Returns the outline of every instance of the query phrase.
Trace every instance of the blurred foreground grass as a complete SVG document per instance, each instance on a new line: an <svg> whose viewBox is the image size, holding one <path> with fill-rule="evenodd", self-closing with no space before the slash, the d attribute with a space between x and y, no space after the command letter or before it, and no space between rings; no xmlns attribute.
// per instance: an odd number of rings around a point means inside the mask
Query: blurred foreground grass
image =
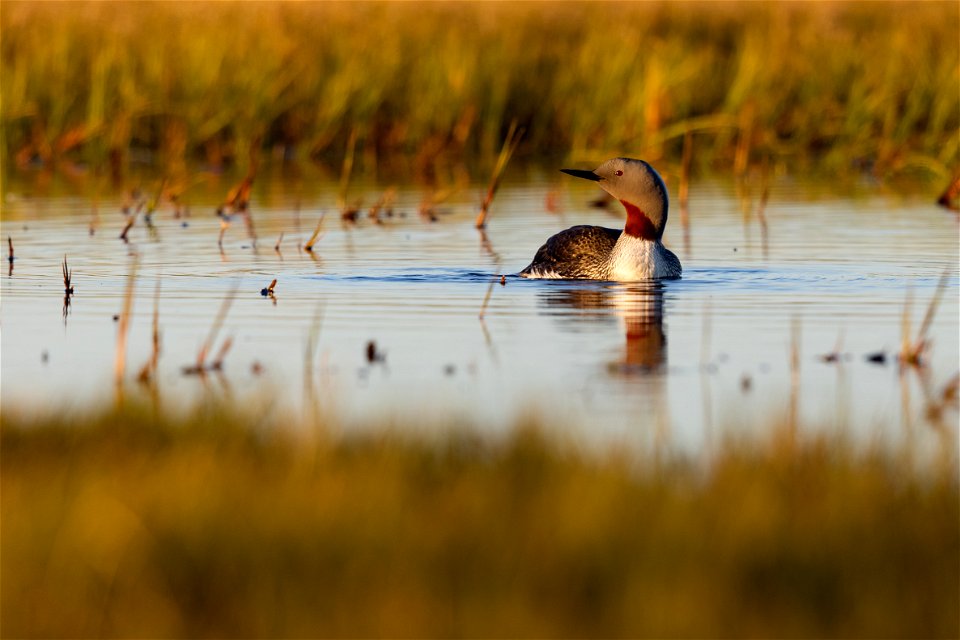
<svg viewBox="0 0 960 640"><path fill-rule="evenodd" d="M124 163L133 149L141 159L146 151L162 166L198 157L213 165L244 159L252 142L288 157L340 156L349 136L357 135L359 169L374 167L380 158L401 153L425 166L447 154L493 154L514 119L527 130L521 153L623 154L678 157L684 132L696 132L695 160L738 169L770 159L803 166L819 162L840 170L915 171L946 178L960 161L960 48L956 35L960 6L956 2L684 3L429 3L146 3L30 2L4 0L2 14L2 137L4 158L22 162L79 159L98 166Z"/></svg>
<svg viewBox="0 0 960 640"><path fill-rule="evenodd" d="M129 637L436 636L957 637L960 623L960 519L956 465L921 470L898 454L854 446L839 437L792 438L779 429L767 443L725 444L706 465L677 455L616 452L590 456L550 440L536 424L520 423L504 441L481 440L456 424L435 440L387 433L338 438L298 436L260 416L201 410L181 421L130 410L72 419L28 419L5 412L2 425L2 631L3 637Z"/></svg>

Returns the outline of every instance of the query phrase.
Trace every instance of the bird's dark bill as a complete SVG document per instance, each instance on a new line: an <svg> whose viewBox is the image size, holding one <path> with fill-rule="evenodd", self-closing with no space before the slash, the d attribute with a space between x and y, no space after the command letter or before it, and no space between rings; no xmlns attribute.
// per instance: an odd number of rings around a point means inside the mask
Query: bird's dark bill
<svg viewBox="0 0 960 640"><path fill-rule="evenodd" d="M594 181L598 181L602 178L592 171L585 170L567 169L561 169L561 172L577 177L586 179Z"/></svg>

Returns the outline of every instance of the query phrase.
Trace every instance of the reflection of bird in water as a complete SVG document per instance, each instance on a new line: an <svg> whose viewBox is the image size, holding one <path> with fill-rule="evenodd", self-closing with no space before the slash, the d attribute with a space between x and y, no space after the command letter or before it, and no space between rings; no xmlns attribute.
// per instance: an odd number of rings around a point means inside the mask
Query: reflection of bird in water
<svg viewBox="0 0 960 640"><path fill-rule="evenodd" d="M608 368L613 373L629 374L655 372L666 363L666 336L663 326L663 292L660 285L652 284L647 287L636 285L613 293L615 305L625 324L625 350L623 359L617 363L609 363Z"/></svg>
<svg viewBox="0 0 960 640"><path fill-rule="evenodd" d="M543 299L547 305L586 311L577 315L578 320L590 319L594 321L609 318L619 318L624 322L625 346L623 354L618 360L608 363L608 369L611 373L623 375L647 374L659 371L666 362L666 335L663 325L663 285L655 282L645 283L614 284L597 287L575 287L545 290Z"/></svg>
<svg viewBox="0 0 960 640"><path fill-rule="evenodd" d="M621 202L626 209L627 217L623 231L588 225L575 226L554 235L538 250L531 264L519 273L526 278L583 279L633 281L680 277L682 270L679 259L661 243L668 214L668 199L666 187L658 173L646 161L623 158L615 158L605 162L594 171L562 169L565 173L598 182L599 186Z"/></svg>

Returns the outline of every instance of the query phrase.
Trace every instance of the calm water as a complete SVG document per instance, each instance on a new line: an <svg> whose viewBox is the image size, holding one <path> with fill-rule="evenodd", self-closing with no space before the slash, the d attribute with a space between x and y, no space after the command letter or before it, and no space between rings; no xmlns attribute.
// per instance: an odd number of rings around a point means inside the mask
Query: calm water
<svg viewBox="0 0 960 640"><path fill-rule="evenodd" d="M190 216L177 221L168 207L155 213L153 233L138 220L125 244L117 237L123 225L120 193L99 197L97 233L89 235L93 209L90 185L5 185L2 235L14 238L16 262L2 278L2 408L30 411L96 406L112 399L117 322L136 255L138 261L126 373L130 394L145 394L134 378L151 353L151 324L157 283L162 347L157 378L159 398L171 408L187 407L203 395L270 402L293 414L313 403L359 429L374 416L413 417L413 424L434 424L440 415L498 432L526 413L546 416L562 435L598 442L699 448L725 435L761 434L788 412L791 395L791 338L795 326L799 344L798 417L811 428L848 429L864 440L918 441L933 449L945 442L925 417L928 394L939 394L958 369L958 228L955 216L931 204L930 194L914 196L817 192L785 180L774 183L766 210L767 242L756 215L746 216L732 183L695 183L691 189L689 242L685 242L676 205L664 239L683 261L684 279L652 285L526 280L510 276L525 266L546 236L576 223L619 226L621 215L588 206L599 190L558 174L530 170L507 182L498 194L485 239L471 225L484 185L462 190L441 206L435 223L416 214L425 191L417 187L399 187L393 215L378 226L365 219L344 227L335 208L336 180L262 179L253 193L252 213L259 242L254 250L242 220L235 218L217 249L220 222L212 213L230 181L205 183L189 192ZM952 270L929 334L934 341L925 377L865 361L866 354L899 349L905 298L912 291L912 320L915 333L946 266ZM230 290L237 290L216 343L233 337L221 375L185 376ZM67 253L76 291L65 317L60 263ZM298 250L324 211L328 213L314 256ZM371 205L387 185L353 185L350 196ZM483 322L477 317L495 274L508 274L493 286ZM840 346L841 363L826 364L818 358ZM369 365L366 352L371 340L384 360ZM958 415L951 409L943 421L955 436ZM275 300L259 294L276 277ZM312 334L316 337L313 357L306 359Z"/></svg>

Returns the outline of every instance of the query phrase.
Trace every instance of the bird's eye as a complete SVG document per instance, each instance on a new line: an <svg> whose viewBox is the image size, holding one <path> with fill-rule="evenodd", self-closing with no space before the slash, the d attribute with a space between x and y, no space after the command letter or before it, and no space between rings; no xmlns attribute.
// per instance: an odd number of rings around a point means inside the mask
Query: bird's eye
<svg viewBox="0 0 960 640"><path fill-rule="evenodd" d="M615 173L616 176L621 176L623 175L623 171L621 170L616 170Z"/></svg>

